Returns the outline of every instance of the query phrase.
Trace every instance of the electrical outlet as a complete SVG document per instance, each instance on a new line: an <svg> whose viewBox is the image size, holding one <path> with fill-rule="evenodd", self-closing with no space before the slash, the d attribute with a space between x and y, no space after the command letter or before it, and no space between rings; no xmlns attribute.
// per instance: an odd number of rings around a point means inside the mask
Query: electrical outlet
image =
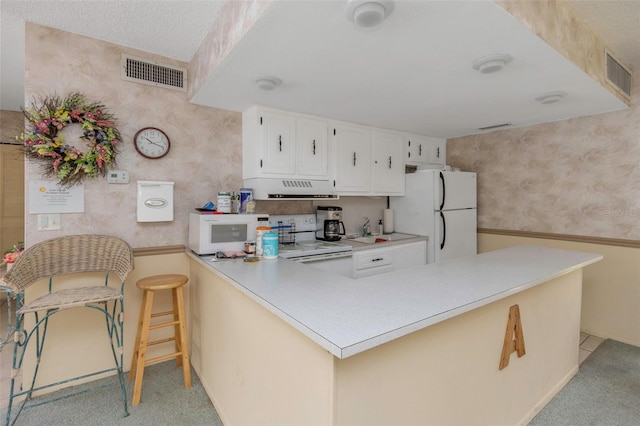
<svg viewBox="0 0 640 426"><path fill-rule="evenodd" d="M129 183L129 175L127 171L119 170L111 170L107 172L107 179L108 183L119 184L125 184Z"/></svg>
<svg viewBox="0 0 640 426"><path fill-rule="evenodd" d="M40 214L37 216L38 228L39 231L52 230L57 230L61 229L61 223L60 214Z"/></svg>

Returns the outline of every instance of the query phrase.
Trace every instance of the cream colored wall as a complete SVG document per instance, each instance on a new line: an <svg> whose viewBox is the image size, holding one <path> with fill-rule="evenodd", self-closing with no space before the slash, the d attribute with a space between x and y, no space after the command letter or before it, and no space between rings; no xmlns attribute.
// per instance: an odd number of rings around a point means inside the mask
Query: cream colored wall
<svg viewBox="0 0 640 426"><path fill-rule="evenodd" d="M51 317L37 384L41 385L67 379L74 376L112 367L114 364L106 334L104 317L95 310L82 308L63 311ZM188 275L187 257L182 253L164 255L135 257L135 268L127 278L125 286L124 369L129 370L132 356L142 295L142 291L135 286L137 280L147 276L168 273L179 273ZM104 280L103 274L97 275L81 275L75 278L66 277L58 282L59 289L75 285L101 285ZM154 299L154 313L172 309L170 292L160 292ZM34 344L30 343L30 352L25 361L23 379L31 377L35 361ZM27 300L31 300L47 292L47 283L43 281L29 288L26 293ZM172 342L149 347L148 358L172 352ZM153 339L171 336L172 328L167 328L151 332ZM33 315L29 314L26 318L28 326L33 326ZM190 285L185 286L185 300L189 300ZM110 284L119 288L117 280L110 280ZM156 320L161 323L162 318Z"/></svg>
<svg viewBox="0 0 640 426"><path fill-rule="evenodd" d="M235 425L326 425L332 423L333 400L333 356L305 336L247 297L225 280L194 261L190 261L190 269L192 298L191 351L192 363L224 424Z"/></svg>
<svg viewBox="0 0 640 426"><path fill-rule="evenodd" d="M437 324L343 360L337 360L336 377L336 425L380 425L403 424L446 425L525 425L578 370L578 359L581 275L579 270L523 292ZM523 358L511 353L509 365L504 370L498 370L510 305L519 304L526 352Z"/></svg>
<svg viewBox="0 0 640 426"><path fill-rule="evenodd" d="M640 248L631 248L556 240L496 235L480 233L478 237L478 249L480 253L522 244L534 245L603 254L604 260L584 268L582 303L581 329L590 334L640 346Z"/></svg>

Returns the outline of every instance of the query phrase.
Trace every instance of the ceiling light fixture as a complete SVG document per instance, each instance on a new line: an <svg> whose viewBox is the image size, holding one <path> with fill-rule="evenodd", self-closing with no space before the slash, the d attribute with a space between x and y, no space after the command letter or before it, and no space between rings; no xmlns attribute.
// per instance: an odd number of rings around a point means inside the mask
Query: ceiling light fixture
<svg viewBox="0 0 640 426"><path fill-rule="evenodd" d="M394 2L391 0L347 0L346 14L347 18L361 28L368 29L374 28L380 25L392 12L394 8Z"/></svg>
<svg viewBox="0 0 640 426"><path fill-rule="evenodd" d="M513 56L506 54L493 54L475 60L472 64L473 69L477 70L484 74L494 73L501 70L509 63L513 60Z"/></svg>
<svg viewBox="0 0 640 426"><path fill-rule="evenodd" d="M535 98L535 100L543 104L550 104L558 102L562 100L566 95L566 93L562 91L557 91L553 92L550 92L539 96Z"/></svg>
<svg viewBox="0 0 640 426"><path fill-rule="evenodd" d="M254 82L261 90L270 91L274 89L282 84L282 80L276 77L268 76L262 76L255 79Z"/></svg>

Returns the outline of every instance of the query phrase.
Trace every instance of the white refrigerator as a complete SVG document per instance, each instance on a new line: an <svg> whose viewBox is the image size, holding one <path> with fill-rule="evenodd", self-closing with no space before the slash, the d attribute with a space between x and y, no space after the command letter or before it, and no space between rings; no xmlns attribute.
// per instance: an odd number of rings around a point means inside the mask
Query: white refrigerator
<svg viewBox="0 0 640 426"><path fill-rule="evenodd" d="M427 249L427 264L455 258L477 254L477 174L472 172L451 172L436 170L419 170L414 173L406 174L406 195L402 197L390 197L390 206L394 211L394 231L398 232L428 236Z"/></svg>

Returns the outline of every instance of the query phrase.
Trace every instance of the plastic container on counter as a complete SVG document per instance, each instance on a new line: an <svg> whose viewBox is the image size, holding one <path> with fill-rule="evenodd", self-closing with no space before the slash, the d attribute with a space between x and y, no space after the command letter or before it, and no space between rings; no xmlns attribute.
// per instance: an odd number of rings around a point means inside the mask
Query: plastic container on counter
<svg viewBox="0 0 640 426"><path fill-rule="evenodd" d="M268 232L263 235L263 257L266 259L276 259L278 256L278 233Z"/></svg>
<svg viewBox="0 0 640 426"><path fill-rule="evenodd" d="M256 228L256 245L255 249L256 253L256 256L263 256L263 238L264 234L268 233L271 231L271 227L265 226L260 226Z"/></svg>

